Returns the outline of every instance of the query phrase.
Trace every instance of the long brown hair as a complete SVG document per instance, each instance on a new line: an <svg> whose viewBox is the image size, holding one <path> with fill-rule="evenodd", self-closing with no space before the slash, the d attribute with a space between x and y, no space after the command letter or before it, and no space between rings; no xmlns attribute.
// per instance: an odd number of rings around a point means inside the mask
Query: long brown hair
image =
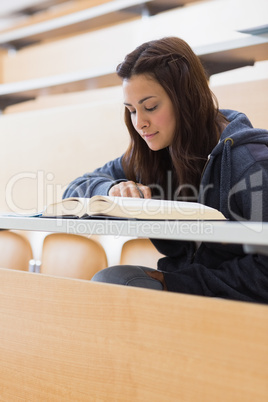
<svg viewBox="0 0 268 402"><path fill-rule="evenodd" d="M152 186L157 185L164 189L164 198L172 198L175 190L180 186L186 188L193 187L198 189L203 168L209 154L219 140L220 130L219 122L225 118L219 113L217 102L209 88L206 74L200 61L186 42L176 37L168 37L159 40L155 40L143 44L126 56L124 60L117 68L117 74L124 80L130 79L133 75L146 74L156 80L164 89L170 98L174 107L176 122L176 128L172 144L166 149L155 151L151 150L133 127L129 110L125 108L125 120L130 136L130 144L123 158L123 166L128 179L141 182L146 185ZM171 172L172 179L167 180L167 172ZM189 196L189 191L185 190L180 193Z"/></svg>

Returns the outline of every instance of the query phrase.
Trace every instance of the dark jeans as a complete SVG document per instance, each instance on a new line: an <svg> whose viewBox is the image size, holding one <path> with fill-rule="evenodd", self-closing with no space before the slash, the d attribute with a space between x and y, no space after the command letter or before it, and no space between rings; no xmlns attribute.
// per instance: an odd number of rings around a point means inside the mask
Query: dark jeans
<svg viewBox="0 0 268 402"><path fill-rule="evenodd" d="M91 280L97 282L103 282L107 283L145 288L159 290L163 290L163 286L161 282L148 276L145 271L154 271L153 269L145 267L128 265L118 265L120 266L115 266L104 269L96 273Z"/></svg>

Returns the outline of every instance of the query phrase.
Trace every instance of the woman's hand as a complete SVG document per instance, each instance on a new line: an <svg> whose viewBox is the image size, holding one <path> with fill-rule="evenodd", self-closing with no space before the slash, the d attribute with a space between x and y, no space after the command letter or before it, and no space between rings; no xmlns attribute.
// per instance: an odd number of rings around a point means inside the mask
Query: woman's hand
<svg viewBox="0 0 268 402"><path fill-rule="evenodd" d="M141 184L142 183L136 183L132 181L123 181L111 187L108 194L110 196L128 197L145 198L151 198L151 191L149 187Z"/></svg>
<svg viewBox="0 0 268 402"><path fill-rule="evenodd" d="M163 286L163 290L167 290L167 288L164 275L161 271L156 270L154 271L145 271L147 275L154 279L155 279L161 282Z"/></svg>

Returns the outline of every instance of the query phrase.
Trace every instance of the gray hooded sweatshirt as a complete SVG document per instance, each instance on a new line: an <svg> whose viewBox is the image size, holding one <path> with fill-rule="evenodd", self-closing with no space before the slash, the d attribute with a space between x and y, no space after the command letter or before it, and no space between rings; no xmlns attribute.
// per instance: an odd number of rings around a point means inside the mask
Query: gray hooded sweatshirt
<svg viewBox="0 0 268 402"><path fill-rule="evenodd" d="M222 134L219 142L208 157L208 161L202 176L199 195L199 202L219 210L230 220L268 221L268 131L261 129L253 128L247 117L242 113L230 110L220 110L229 122ZM256 254L245 254L241 245L210 243L201 243L197 250L195 243L187 241L159 240L151 240L158 250L166 256L158 261L158 269L163 271L168 290L177 292L238 300L268 303L268 256ZM81 197L90 197L94 195L107 195L110 188L116 183L127 179L122 166L122 156L95 170L76 179L69 185L64 194L64 198L72 196Z"/></svg>

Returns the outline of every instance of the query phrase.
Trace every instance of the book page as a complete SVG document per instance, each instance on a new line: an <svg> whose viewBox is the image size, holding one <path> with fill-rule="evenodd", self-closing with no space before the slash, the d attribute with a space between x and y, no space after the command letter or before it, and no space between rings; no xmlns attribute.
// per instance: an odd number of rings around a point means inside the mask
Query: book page
<svg viewBox="0 0 268 402"><path fill-rule="evenodd" d="M224 216L218 211L214 209L198 203L188 202L174 201L151 199L146 199L127 197L96 197L91 198L89 214L97 214L97 213L109 216L113 216L129 218L144 219L173 219L191 220L202 219L224 219Z"/></svg>
<svg viewBox="0 0 268 402"><path fill-rule="evenodd" d="M44 217L51 216L55 217L60 216L75 216L80 217L84 215L85 211L86 199L80 198L67 198L57 203L49 205L48 206L45 210L43 214Z"/></svg>

